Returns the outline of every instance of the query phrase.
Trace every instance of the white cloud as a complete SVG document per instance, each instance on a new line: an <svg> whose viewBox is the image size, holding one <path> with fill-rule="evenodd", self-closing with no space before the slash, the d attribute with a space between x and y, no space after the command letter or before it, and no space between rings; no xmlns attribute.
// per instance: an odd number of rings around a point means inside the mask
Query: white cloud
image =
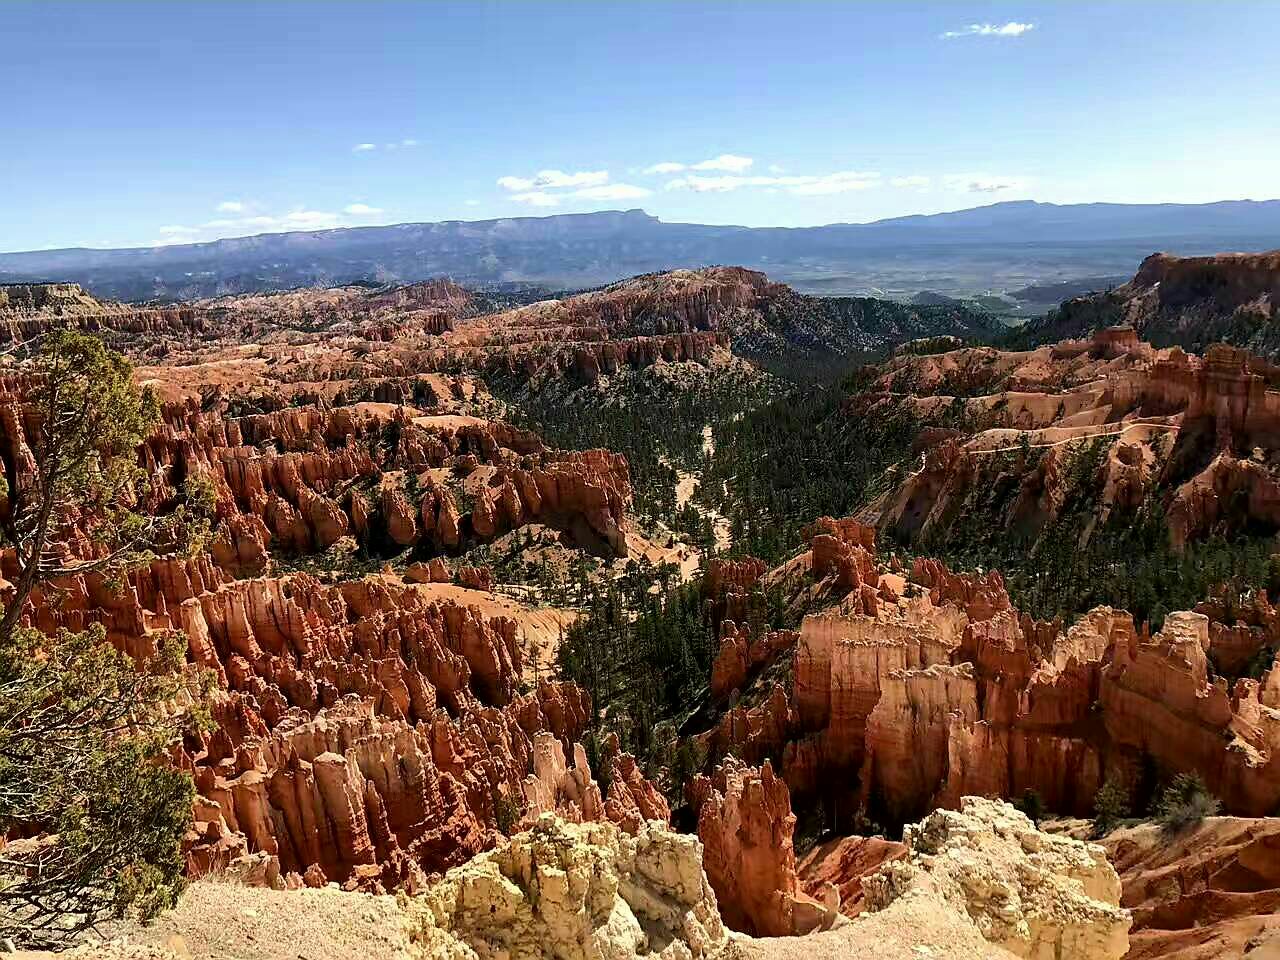
<svg viewBox="0 0 1280 960"><path fill-rule="evenodd" d="M892 177L889 182L894 187L919 187L923 188L929 186L931 182L930 177L919 175Z"/></svg>
<svg viewBox="0 0 1280 960"><path fill-rule="evenodd" d="M692 165L691 169L702 171L723 171L735 173L740 173L751 167L754 162L753 158L729 154L722 154L717 157L699 162Z"/></svg>
<svg viewBox="0 0 1280 960"><path fill-rule="evenodd" d="M332 229L356 224L363 218L384 213L382 209L360 202L349 204L340 212L316 210L300 206L282 214L248 213L255 205L237 202L246 215L214 218L196 225L166 225L159 228L160 244L201 242L216 239L249 235L257 233ZM224 203L217 208L224 212L231 212Z"/></svg>
<svg viewBox="0 0 1280 960"><path fill-rule="evenodd" d="M240 201L229 201L220 202L215 209L219 212L228 213L242 213L246 208L245 202Z"/></svg>
<svg viewBox="0 0 1280 960"><path fill-rule="evenodd" d="M279 225L281 221L271 216L261 215L237 218L221 218L208 221L202 225L200 229L208 229L217 230L227 228L267 228Z"/></svg>
<svg viewBox="0 0 1280 960"><path fill-rule="evenodd" d="M660 175L664 175L679 172L686 169L686 165L682 163L667 161L657 163L643 169L643 174Z"/></svg>
<svg viewBox="0 0 1280 960"><path fill-rule="evenodd" d="M505 189L515 192L535 192L547 189L563 189L567 188L596 186L608 183L609 175L607 170L595 171L582 171L570 173L553 169L540 171L534 177L503 176L497 180L497 184Z"/></svg>
<svg viewBox="0 0 1280 960"><path fill-rule="evenodd" d="M1001 25L989 23L975 24L970 24L958 30L948 31L941 34L941 39L952 39L970 36L1019 37L1036 28L1035 24L1010 21Z"/></svg>
<svg viewBox="0 0 1280 960"><path fill-rule="evenodd" d="M754 162L753 158L730 154L722 154L713 158L690 164L668 161L657 163L643 169L642 173L654 175L666 175L689 170L704 171L720 171L732 173L740 173L751 167Z"/></svg>
<svg viewBox="0 0 1280 960"><path fill-rule="evenodd" d="M992 194L1007 192L1018 192L1026 190L1030 184L1026 178L1003 176L994 176L983 174L954 174L945 176L944 181L947 188L963 192Z"/></svg>
<svg viewBox="0 0 1280 960"><path fill-rule="evenodd" d="M770 164L768 168L768 172L775 174L781 174L785 172L785 168L778 164Z"/></svg>
<svg viewBox="0 0 1280 960"><path fill-rule="evenodd" d="M630 184L620 183L616 184L600 184L556 193L545 190L528 190L513 194L510 199L525 205L545 208L558 206L565 200L576 200L612 201L634 199L650 195L651 191L646 188Z"/></svg>
<svg viewBox="0 0 1280 960"><path fill-rule="evenodd" d="M477 206L481 205L481 201L474 199L468 199L464 201L464 205L471 206Z"/></svg>
<svg viewBox="0 0 1280 960"><path fill-rule="evenodd" d="M648 188L624 183L618 183L584 188L573 192L570 196L584 199L601 200L615 200L634 199L648 196L651 192Z"/></svg>
<svg viewBox="0 0 1280 960"><path fill-rule="evenodd" d="M299 209L286 214L283 219L286 224L313 229L319 229L337 225L340 220L340 215L330 212Z"/></svg>
<svg viewBox="0 0 1280 960"><path fill-rule="evenodd" d="M872 172L841 171L823 175L740 176L736 175L709 177L692 174L669 181L665 186L666 191L686 189L696 192L728 192L751 187L781 188L794 195L828 195L875 188L881 184L881 174Z"/></svg>
<svg viewBox="0 0 1280 960"><path fill-rule="evenodd" d="M514 202L536 207L554 207L560 203L560 197L543 191L529 191L515 194L511 198Z"/></svg>
<svg viewBox="0 0 1280 960"><path fill-rule="evenodd" d="M398 141L394 141L383 143L380 147L377 143L369 142L356 144L352 149L353 152L358 153L375 151L380 149L386 151L395 151L402 148L407 149L419 146L419 141L412 138L405 138Z"/></svg>

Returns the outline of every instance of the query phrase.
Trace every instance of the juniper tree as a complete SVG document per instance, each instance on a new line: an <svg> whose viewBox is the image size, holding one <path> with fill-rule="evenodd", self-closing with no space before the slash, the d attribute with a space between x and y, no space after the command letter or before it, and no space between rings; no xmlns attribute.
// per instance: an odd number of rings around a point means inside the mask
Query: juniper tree
<svg viewBox="0 0 1280 960"><path fill-rule="evenodd" d="M167 764L165 753L186 725L199 720L199 685L183 667L185 643L177 633L155 636L153 649L136 660L116 650L100 624L80 632L60 630L48 635L24 624L33 592L55 603L62 577L96 572L112 579L152 556L152 550L194 549L207 530L208 485L190 480L152 516L140 509L146 478L136 451L159 419L154 393L136 387L130 362L91 337L66 330L47 337L36 357L7 371L19 397L14 416L0 421L0 538L8 584L0 617L0 833L11 841L0 850L0 935L30 945L57 944L111 916L133 912L146 917L172 903L182 884L181 838L189 822L193 790L190 777ZM73 538L81 547L75 551L62 546Z"/></svg>

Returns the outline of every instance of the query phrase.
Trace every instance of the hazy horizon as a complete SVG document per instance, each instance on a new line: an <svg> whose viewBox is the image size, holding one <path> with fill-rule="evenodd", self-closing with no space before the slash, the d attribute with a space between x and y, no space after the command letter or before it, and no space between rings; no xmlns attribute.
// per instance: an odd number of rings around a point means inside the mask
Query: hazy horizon
<svg viewBox="0 0 1280 960"><path fill-rule="evenodd" d="M399 221L383 223L354 223L314 229L301 228L272 230L200 240L174 241L168 243L121 246L100 246L86 245L0 250L0 255L55 252L61 250L115 250L148 249L154 246L188 246L293 234L317 234L326 232L366 228L374 229L437 223L485 223L506 220L539 220L560 217L639 213L665 224L730 228L800 230L839 226L866 226L913 217L928 217L967 212L1013 204L1032 204L1056 207L1115 206L1194 207L1233 203L1267 204L1280 202L1280 197L1266 197L1210 201L1194 204L1163 202L1128 204L1109 201L1088 201L1070 204L1031 200L1003 201L960 207L929 214L909 214L865 220L849 220L782 226L755 226L739 223L711 223L662 217L641 207L538 213L521 213L496 217L454 218L436 221Z"/></svg>

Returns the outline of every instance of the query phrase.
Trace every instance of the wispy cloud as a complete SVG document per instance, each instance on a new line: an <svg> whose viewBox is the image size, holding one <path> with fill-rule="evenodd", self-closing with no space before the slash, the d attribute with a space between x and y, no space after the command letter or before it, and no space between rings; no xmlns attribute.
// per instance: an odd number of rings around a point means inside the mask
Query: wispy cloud
<svg viewBox="0 0 1280 960"><path fill-rule="evenodd" d="M540 171L532 177L505 176L498 179L497 184L507 190L525 192L546 189L558 189L595 186L607 183L609 179L608 170L592 171L582 171L570 173L553 169Z"/></svg>
<svg viewBox="0 0 1280 960"><path fill-rule="evenodd" d="M596 200L613 200L636 199L647 196L652 192L647 188L625 183L617 183L590 187L575 191L570 195L578 198Z"/></svg>
<svg viewBox="0 0 1280 960"><path fill-rule="evenodd" d="M732 173L741 173L753 166L754 158L731 154L722 154L715 157L695 163L684 163L667 161L654 164L644 169L642 173L654 175L667 175L684 171L720 171Z"/></svg>
<svg viewBox="0 0 1280 960"><path fill-rule="evenodd" d="M890 179L890 185L894 187L905 188L915 187L924 188L929 186L931 182L930 177L921 175L907 175L894 177Z"/></svg>
<svg viewBox="0 0 1280 960"><path fill-rule="evenodd" d="M529 191L515 194L511 198L514 202L536 207L553 207L559 205L561 197L542 191Z"/></svg>
<svg viewBox="0 0 1280 960"><path fill-rule="evenodd" d="M1035 24L1012 21L1002 24L984 23L967 25L957 30L946 31L939 36L943 39L953 39L972 36L999 37L1019 37L1024 35L1035 28Z"/></svg>
<svg viewBox="0 0 1280 960"><path fill-rule="evenodd" d="M531 177L507 175L496 180L499 186L511 192L511 200L528 206L548 208L557 206L567 200L611 201L633 199L647 196L652 192L645 187L624 183L610 183L608 170L568 172L553 169L541 171Z"/></svg>
<svg viewBox="0 0 1280 960"><path fill-rule="evenodd" d="M373 142L358 143L351 150L356 153L372 152L377 150L388 151L395 151L399 149L407 149L419 146L419 140L412 138L404 138L397 141L386 142L380 145Z"/></svg>
<svg viewBox="0 0 1280 960"><path fill-rule="evenodd" d="M190 243L267 232L321 230L353 225L383 213L383 209L363 202L353 202L338 212L312 209L301 205L283 213L275 214L257 211L256 206L243 201L224 201L215 208L218 213L237 213L242 215L213 218L198 224L186 225L169 224L158 228L159 244Z"/></svg>
<svg viewBox="0 0 1280 960"><path fill-rule="evenodd" d="M1010 192L1021 192L1030 188L1030 181L1023 177L1005 176L982 174L951 174L943 178L943 183L948 189L968 193L992 194Z"/></svg>
<svg viewBox="0 0 1280 960"><path fill-rule="evenodd" d="M880 186L882 182L881 174L873 172L839 171L821 175L754 175L750 176L728 175L713 177L691 174L669 181L664 185L666 190L688 190L701 193L710 192L722 193L747 188L780 188L794 195L809 196L837 194L870 189Z"/></svg>

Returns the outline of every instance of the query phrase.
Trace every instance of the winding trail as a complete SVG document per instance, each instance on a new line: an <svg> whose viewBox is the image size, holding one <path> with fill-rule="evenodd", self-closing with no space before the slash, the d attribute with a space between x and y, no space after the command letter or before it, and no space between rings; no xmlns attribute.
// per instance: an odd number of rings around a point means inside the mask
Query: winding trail
<svg viewBox="0 0 1280 960"><path fill-rule="evenodd" d="M1140 422L1131 423L1118 430L1093 434L1085 434L1049 442L1028 444L1030 449L1045 449L1077 442L1109 437L1117 437L1140 427L1151 429L1171 430L1175 431L1180 430L1180 425ZM1023 449L1022 443L1008 446L984 449L972 449L967 452L975 454L982 454L1004 452ZM1017 429L1015 428L999 428L1003 429Z"/></svg>

